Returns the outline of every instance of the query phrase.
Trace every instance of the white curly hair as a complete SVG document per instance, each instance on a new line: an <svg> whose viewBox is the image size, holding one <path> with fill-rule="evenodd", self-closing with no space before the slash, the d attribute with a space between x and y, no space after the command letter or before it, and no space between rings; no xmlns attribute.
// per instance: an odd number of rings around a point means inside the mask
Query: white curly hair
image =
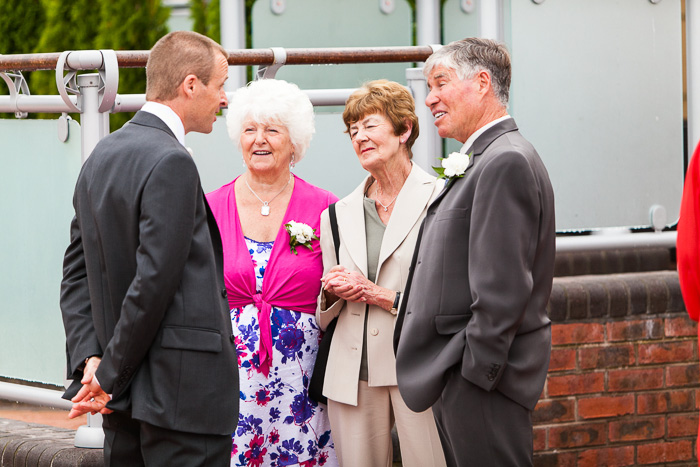
<svg viewBox="0 0 700 467"><path fill-rule="evenodd" d="M297 85L283 80L271 79L263 79L254 81L234 92L228 104L227 121L228 134L237 148L241 150L240 139L245 121L251 119L257 123L271 123L284 125L289 133L291 142L294 147L294 160L297 164L304 156L309 146L312 136L315 131L313 106L308 97Z"/></svg>

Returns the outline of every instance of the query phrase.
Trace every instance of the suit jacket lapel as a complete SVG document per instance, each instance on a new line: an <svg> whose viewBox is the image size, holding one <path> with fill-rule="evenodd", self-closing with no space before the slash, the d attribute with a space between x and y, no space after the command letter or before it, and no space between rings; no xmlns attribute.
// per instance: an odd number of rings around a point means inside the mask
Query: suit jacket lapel
<svg viewBox="0 0 700 467"><path fill-rule="evenodd" d="M434 178L426 173L414 163L412 169L404 184L398 197L393 211L383 237L378 264L377 277L383 263L399 246L404 240L408 233L418 220L434 191Z"/></svg>
<svg viewBox="0 0 700 467"><path fill-rule="evenodd" d="M341 240L341 244L344 245L350 255L352 260L362 273L367 277L367 254L363 200L364 200L364 191L369 177L367 177L351 194L339 201L336 206L339 233Z"/></svg>
<svg viewBox="0 0 700 467"><path fill-rule="evenodd" d="M506 133L518 130L517 126L512 118L510 118L500 122L488 129L474 141L471 147L466 153L472 153L469 163L465 171L464 177L458 177L463 178L468 177L468 171L473 167L476 162L476 158L482 154L494 140ZM451 178L446 184L443 190L430 205L438 203L445 195L453 185L457 182L458 178Z"/></svg>

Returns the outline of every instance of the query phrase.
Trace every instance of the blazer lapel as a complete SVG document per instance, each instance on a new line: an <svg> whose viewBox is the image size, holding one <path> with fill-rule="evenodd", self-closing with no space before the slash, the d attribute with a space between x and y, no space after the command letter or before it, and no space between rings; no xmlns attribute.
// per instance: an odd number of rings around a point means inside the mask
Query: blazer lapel
<svg viewBox="0 0 700 467"><path fill-rule="evenodd" d="M475 140L471 147L466 153L472 153L467 167L464 176L459 178L466 178L470 169L474 166L477 157L481 155L490 145L494 141L499 137L506 133L518 130L517 126L511 117L489 128ZM438 204L452 186L459 180L454 177L447 181L445 187L442 191L430 205Z"/></svg>
<svg viewBox="0 0 700 467"><path fill-rule="evenodd" d="M416 223L432 196L435 186L435 179L420 168L414 163L412 169L401 190L383 237L378 264L377 277L383 263L399 246Z"/></svg>
<svg viewBox="0 0 700 467"><path fill-rule="evenodd" d="M363 204L365 187L369 177L367 177L351 194L337 202L336 208L339 232L341 244L345 246L352 260L360 271L367 277L367 253L365 229L364 209Z"/></svg>

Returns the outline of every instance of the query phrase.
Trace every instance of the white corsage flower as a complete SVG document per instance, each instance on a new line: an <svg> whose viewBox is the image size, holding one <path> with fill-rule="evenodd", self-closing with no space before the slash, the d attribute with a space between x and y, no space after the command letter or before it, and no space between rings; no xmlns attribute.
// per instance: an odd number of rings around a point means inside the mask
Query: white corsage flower
<svg viewBox="0 0 700 467"><path fill-rule="evenodd" d="M296 246L304 246L310 250L313 251L311 243L314 240L319 240L319 238L315 235L316 229L312 229L309 225L292 221L284 225L286 230L290 236L290 251L297 256Z"/></svg>
<svg viewBox="0 0 700 467"><path fill-rule="evenodd" d="M455 177L463 177L470 160L472 153L468 154L463 154L458 152L450 153L447 158L441 158L441 167L433 167L439 176L438 178L444 178L449 179Z"/></svg>

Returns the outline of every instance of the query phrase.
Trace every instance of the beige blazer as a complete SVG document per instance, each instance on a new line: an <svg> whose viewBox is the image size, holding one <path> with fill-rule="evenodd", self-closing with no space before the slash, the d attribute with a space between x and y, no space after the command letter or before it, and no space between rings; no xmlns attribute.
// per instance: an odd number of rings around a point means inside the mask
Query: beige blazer
<svg viewBox="0 0 700 467"><path fill-rule="evenodd" d="M408 277L409 269L421 222L426 214L427 207L443 188L444 183L413 164L412 169L401 190L386 228L381 247L375 283L383 287L403 292ZM366 304L339 300L327 309L322 291L319 297L316 318L323 330L334 317L339 316L329 355L323 392L330 400L357 406L358 384L361 361ZM369 175L351 194L337 202L336 209L340 240L339 256L341 265L367 276L367 256L363 201L365 189L370 180ZM368 386L393 386L397 384L392 337L397 316L376 306L370 306L367 329ZM328 213L326 209L321 216L321 245L325 275L336 264L336 260Z"/></svg>

